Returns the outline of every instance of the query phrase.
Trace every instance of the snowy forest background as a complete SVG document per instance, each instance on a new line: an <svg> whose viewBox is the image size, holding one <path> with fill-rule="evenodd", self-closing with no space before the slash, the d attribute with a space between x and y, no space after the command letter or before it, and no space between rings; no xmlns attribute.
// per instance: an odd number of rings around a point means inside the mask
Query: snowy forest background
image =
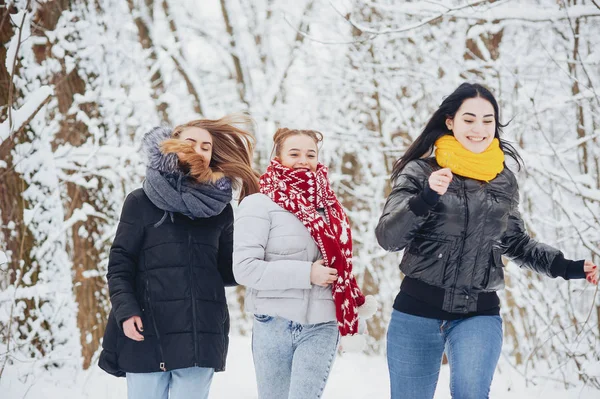
<svg viewBox="0 0 600 399"><path fill-rule="evenodd" d="M369 323L371 337L368 352L374 356L385 353L385 330L401 277L397 267L401 254L388 254L377 245L373 232L390 187L389 180L392 164L415 138L443 98L463 81L483 83L498 96L506 137L517 145L527 165L519 174L523 215L533 237L562 249L568 258L600 261L600 0L397 1L393 0L0 0L0 387L6 371L16 367L31 372L61 368L87 369L95 366L109 308L105 276L108 254L126 193L140 186L145 172L139 140L150 127L161 124L172 126L200 117L217 118L233 111L248 111L255 120L256 169L263 172L270 156L272 135L278 126L317 129L325 134L322 157L330 167L334 189L343 200L353 224L356 273L364 292L376 295L383 307ZM505 342L498 373L517 372L530 384L558 383L566 388L585 386L600 390L600 301L596 288L582 281L566 282L540 277L507 263L507 288L502 294ZM248 335L252 323L242 310L243 288L229 290L233 335Z"/></svg>

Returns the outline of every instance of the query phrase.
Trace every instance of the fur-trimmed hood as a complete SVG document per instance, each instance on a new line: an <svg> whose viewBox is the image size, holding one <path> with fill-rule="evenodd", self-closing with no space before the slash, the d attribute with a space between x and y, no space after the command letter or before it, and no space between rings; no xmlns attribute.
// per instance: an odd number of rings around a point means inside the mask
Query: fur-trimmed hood
<svg viewBox="0 0 600 399"><path fill-rule="evenodd" d="M172 129L162 126L160 127L155 127L145 134L142 141L142 148L146 156L148 167L163 173L176 174L181 172L178 166L178 156L174 153L165 154L161 152L160 144L171 137Z"/></svg>
<svg viewBox="0 0 600 399"><path fill-rule="evenodd" d="M231 179L227 178L222 172L213 170L206 162L205 158L197 153L189 146L180 140L172 138L172 130L166 127L155 127L145 134L142 145L147 158L147 167L163 174L179 176L184 175L195 180L196 182L216 185L219 189L228 189L231 185ZM186 166L182 170L182 165Z"/></svg>
<svg viewBox="0 0 600 399"><path fill-rule="evenodd" d="M165 212L163 218L155 224L155 228L160 226L169 214L174 223L174 213L180 213L192 219L211 217L220 214L232 198L232 186L230 178L224 177L213 180L218 174L212 172L205 159L200 155L195 153L190 146L182 145L179 140L171 140L171 129L164 127L155 127L145 134L142 144L147 160L146 178L143 184L143 190L152 203L157 207ZM184 163L188 162L185 156L193 158L190 173L185 172L180 166L179 158L183 157ZM164 152L165 146L170 141L175 141L176 150ZM194 173L194 165L200 172ZM199 180L198 176L204 174L203 178Z"/></svg>

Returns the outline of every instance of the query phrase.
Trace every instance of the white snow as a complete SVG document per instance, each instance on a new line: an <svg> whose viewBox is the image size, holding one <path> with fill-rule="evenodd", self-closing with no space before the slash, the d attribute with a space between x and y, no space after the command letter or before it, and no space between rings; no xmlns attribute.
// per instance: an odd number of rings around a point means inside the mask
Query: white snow
<svg viewBox="0 0 600 399"><path fill-rule="evenodd" d="M0 389L5 399L32 398L58 399L64 398L99 399L126 398L126 379L110 376L95 365L85 372L71 367L43 372L38 371L35 375L26 375L27 369L34 370L34 363L26 363L15 367L10 367L4 372L9 373L0 380ZM322 399L382 399L389 398L389 379L385 357L360 354L342 354L336 358ZM249 337L233 336L231 340L226 372L215 374L209 398L214 399L257 399L257 394L251 350L251 341ZM508 369L504 375L496 373L491 390L490 398L547 399L597 399L597 392L580 385L567 390L559 384L548 381L541 382L535 386L526 387L522 377ZM449 384L449 366L442 365L435 399L450 399Z"/></svg>

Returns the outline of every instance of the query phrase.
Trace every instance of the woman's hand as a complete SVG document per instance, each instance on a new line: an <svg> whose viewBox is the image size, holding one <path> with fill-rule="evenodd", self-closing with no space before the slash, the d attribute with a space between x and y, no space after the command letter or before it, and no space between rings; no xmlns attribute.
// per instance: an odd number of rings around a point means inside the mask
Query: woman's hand
<svg viewBox="0 0 600 399"><path fill-rule="evenodd" d="M310 276L310 280L312 284L321 286L326 287L337 279L337 270L333 268L326 267L323 260L317 260L312 264L311 269Z"/></svg>
<svg viewBox="0 0 600 399"><path fill-rule="evenodd" d="M125 335L129 338L136 341L143 341L144 337L139 333L143 331L143 325L140 316L132 316L123 323L123 330Z"/></svg>
<svg viewBox="0 0 600 399"><path fill-rule="evenodd" d="M451 181L452 181L453 175L450 168L443 168L432 173L429 178L428 182L431 189L441 195L445 194Z"/></svg>
<svg viewBox="0 0 600 399"><path fill-rule="evenodd" d="M584 271L586 275L586 280L591 283L595 285L597 285L599 280L599 270L597 266L591 261L589 260L585 260L584 267Z"/></svg>

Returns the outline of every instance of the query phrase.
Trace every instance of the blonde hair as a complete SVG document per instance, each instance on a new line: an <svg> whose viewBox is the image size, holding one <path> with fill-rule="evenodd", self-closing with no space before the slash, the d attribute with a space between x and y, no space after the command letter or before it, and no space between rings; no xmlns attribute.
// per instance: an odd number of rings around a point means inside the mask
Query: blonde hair
<svg viewBox="0 0 600 399"><path fill-rule="evenodd" d="M309 137L313 139L317 145L323 141L323 136L320 132L313 130L301 130L285 128L278 128L273 137L273 141L274 143L271 155L272 158L274 153L278 158L281 154L281 150L285 141L288 137L299 135L304 135Z"/></svg>
<svg viewBox="0 0 600 399"><path fill-rule="evenodd" d="M162 152L175 152L179 154L180 162L189 165L191 175L199 181L216 180L223 176L231 178L235 188L240 188L240 201L246 196L259 192L258 173L252 169L252 157L255 139L250 133L234 125L251 125L252 120L248 115L236 113L228 115L216 120L202 119L191 121L174 128L171 137L177 140L166 140L161 145ZM212 157L209 165L205 165L204 157L197 155L191 145L178 139L180 135L185 129L195 127L207 130L213 139L212 150Z"/></svg>

